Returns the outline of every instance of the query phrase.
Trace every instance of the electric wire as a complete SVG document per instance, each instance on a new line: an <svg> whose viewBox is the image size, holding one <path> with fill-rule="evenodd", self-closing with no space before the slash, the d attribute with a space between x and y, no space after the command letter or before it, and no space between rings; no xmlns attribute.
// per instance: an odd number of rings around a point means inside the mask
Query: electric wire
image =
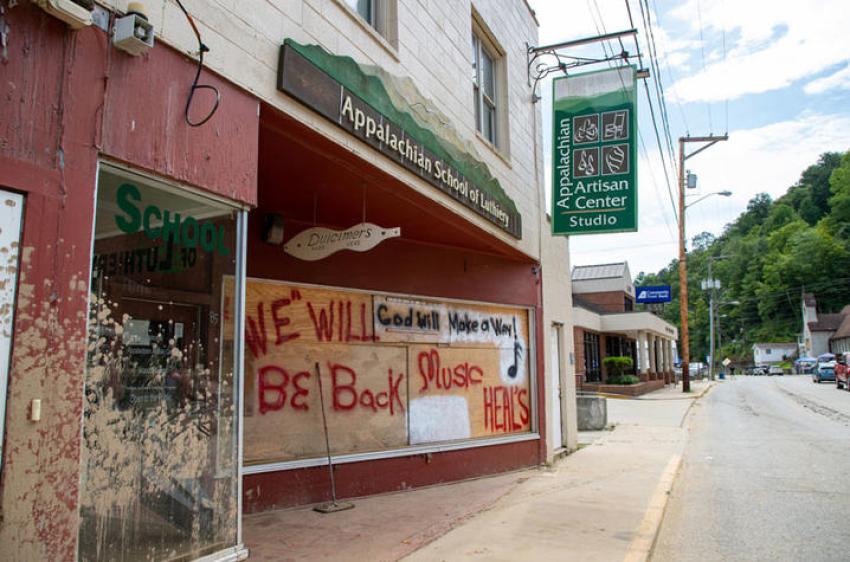
<svg viewBox="0 0 850 562"><path fill-rule="evenodd" d="M199 47L199 56L196 71L184 111L184 118L186 123L192 127L199 127L209 121L216 112L219 106L221 97L219 91L215 86L204 84L198 84L200 76L203 66L204 54L211 49L202 42L200 33L195 23L193 18L182 4L181 0L175 0L178 6L184 14L188 21L197 39ZM198 121L193 121L190 117L190 111L195 94L199 90L207 90L212 91L215 95L215 100L213 106L205 117Z"/></svg>
<svg viewBox="0 0 850 562"><path fill-rule="evenodd" d="M690 133L690 128L680 99L674 88L671 93L679 111L679 114L685 129L687 137ZM669 63L665 63L664 66L671 84L675 84L678 82L678 78ZM662 43L664 52L667 53L668 51L665 34L660 34L660 43ZM663 30L663 23L661 20L661 14L656 10L655 15L659 25Z"/></svg>
<svg viewBox="0 0 850 562"><path fill-rule="evenodd" d="M696 1L698 14L700 45L703 74L706 74L705 53L705 47L703 26L701 4L701 0ZM710 133L713 133L713 127L711 107L711 103L706 100L707 113L708 111L709 129Z"/></svg>
<svg viewBox="0 0 850 562"><path fill-rule="evenodd" d="M641 14L647 38L650 62L653 69L654 81L656 89L656 94L661 110L661 117L671 161L676 161L672 137L670 133L669 113L667 107L666 99L655 40L655 34L653 29L648 0L638 0L639 5L641 10ZM628 0L626 2L628 6Z"/></svg>
<svg viewBox="0 0 850 562"><path fill-rule="evenodd" d="M651 94L646 79L643 83L646 94L658 146L661 158L665 181L674 217L677 225L679 219L669 173L665 156L665 144L661 139L659 133ZM663 129L665 133L666 146L669 151L667 156L669 159L671 169L675 158L672 148L672 142L669 130L669 122L665 121ZM657 96L658 94L658 84L660 80L660 71L653 60L653 51L649 48L649 55L653 78L656 84ZM631 27L634 28L634 22L629 2L629 0L625 0L628 15ZM635 45L637 49L639 60L642 60L640 45L635 36ZM661 105L662 99L659 94L658 100ZM644 23L645 31L647 28L645 18ZM647 37L649 37L649 33L647 29ZM643 11L642 5L640 10Z"/></svg>

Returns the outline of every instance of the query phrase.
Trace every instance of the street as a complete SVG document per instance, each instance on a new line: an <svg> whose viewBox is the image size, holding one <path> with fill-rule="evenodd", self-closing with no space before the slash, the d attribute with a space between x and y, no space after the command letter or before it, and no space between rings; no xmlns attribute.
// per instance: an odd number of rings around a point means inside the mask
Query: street
<svg viewBox="0 0 850 562"><path fill-rule="evenodd" d="M656 561L719 560L848 560L850 534L850 393L836 390L835 383L812 384L810 376L741 377L719 384L693 407L690 423L691 434L680 473L673 488L652 558Z"/></svg>

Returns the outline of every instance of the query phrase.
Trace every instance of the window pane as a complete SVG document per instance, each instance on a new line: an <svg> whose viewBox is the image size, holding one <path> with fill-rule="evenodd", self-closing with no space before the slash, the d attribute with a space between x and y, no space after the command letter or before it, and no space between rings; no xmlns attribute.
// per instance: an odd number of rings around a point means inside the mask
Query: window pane
<svg viewBox="0 0 850 562"><path fill-rule="evenodd" d="M123 171L103 169L99 176L91 286L88 350L85 395L79 550L81 559L126 561L193 558L235 545L237 528L236 387L233 333L223 332L225 303L233 303L237 243L235 210L192 194L170 190L145 178Z"/></svg>
<svg viewBox="0 0 850 562"><path fill-rule="evenodd" d="M480 106L481 104L479 88L475 87L473 89L473 103L475 110L475 118L476 130L480 131L482 130L481 123L481 111Z"/></svg>
<svg viewBox="0 0 850 562"><path fill-rule="evenodd" d="M483 92L493 100L495 100L495 88L494 63L485 50L481 49L481 76Z"/></svg>
<svg viewBox="0 0 850 562"><path fill-rule="evenodd" d="M346 4L353 10L357 12L361 17L374 27L375 25L374 0L345 0Z"/></svg>
<svg viewBox="0 0 850 562"><path fill-rule="evenodd" d="M473 83L477 85L479 82L478 68L479 68L478 62L479 58L479 41L477 37L473 33L472 38L472 77Z"/></svg>
<svg viewBox="0 0 850 562"><path fill-rule="evenodd" d="M484 114L482 135L495 145L495 128L496 130L495 121L496 116L495 113L495 108L484 102L483 107Z"/></svg>

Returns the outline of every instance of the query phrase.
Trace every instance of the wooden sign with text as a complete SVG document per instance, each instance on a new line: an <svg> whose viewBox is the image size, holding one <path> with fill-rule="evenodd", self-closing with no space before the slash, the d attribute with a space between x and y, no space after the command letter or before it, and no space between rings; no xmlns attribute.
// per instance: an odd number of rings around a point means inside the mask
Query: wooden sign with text
<svg viewBox="0 0 850 562"><path fill-rule="evenodd" d="M360 252L364 252L372 249L383 241L401 236L401 231L400 227L386 228L370 223L360 223L348 229L340 231L319 227L309 228L297 234L284 245L284 251L297 258L307 261L314 261L322 259L342 250L350 250Z"/></svg>

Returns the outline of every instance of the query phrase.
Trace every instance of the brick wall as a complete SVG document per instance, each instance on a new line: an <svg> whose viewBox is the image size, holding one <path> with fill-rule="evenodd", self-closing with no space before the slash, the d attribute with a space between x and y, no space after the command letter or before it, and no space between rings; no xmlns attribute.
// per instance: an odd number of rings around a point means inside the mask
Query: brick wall
<svg viewBox="0 0 850 562"><path fill-rule="evenodd" d="M628 296L624 291L612 291L610 292L583 293L579 296L584 300L601 307L607 312L625 312L624 298Z"/></svg>

